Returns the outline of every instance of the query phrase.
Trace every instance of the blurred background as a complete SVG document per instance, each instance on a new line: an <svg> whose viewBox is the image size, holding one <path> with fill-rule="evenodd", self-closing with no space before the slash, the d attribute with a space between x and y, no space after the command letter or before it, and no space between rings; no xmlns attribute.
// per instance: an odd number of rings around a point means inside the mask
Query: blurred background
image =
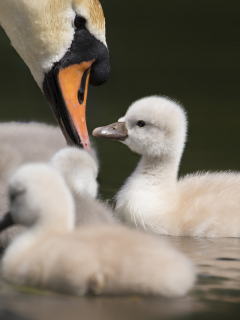
<svg viewBox="0 0 240 320"><path fill-rule="evenodd" d="M188 140L180 168L180 175L201 170L240 170L240 150L239 146L240 128L240 65L239 61L240 53L239 33L240 29L239 11L240 5L239 0L203 0L199 1L183 0L126 0L101 0L106 19L107 40L111 61L111 78L104 86L90 88L88 99L87 114L88 127L90 133L95 127L115 122L124 114L128 106L134 101L145 96L154 95L165 95L177 100L185 107L189 118L189 131ZM56 124L49 106L24 63L11 46L3 30L0 28L0 56L1 60L0 93L0 121L37 121ZM106 140L92 139L99 155L101 168L99 177L101 197L106 198L112 197L136 165L139 156L133 154L122 144Z"/></svg>

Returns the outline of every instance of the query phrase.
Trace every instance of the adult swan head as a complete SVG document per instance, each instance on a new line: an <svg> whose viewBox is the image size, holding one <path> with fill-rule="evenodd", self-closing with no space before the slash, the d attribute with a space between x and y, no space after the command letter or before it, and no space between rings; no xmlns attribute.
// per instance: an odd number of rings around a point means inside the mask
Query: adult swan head
<svg viewBox="0 0 240 320"><path fill-rule="evenodd" d="M108 80L110 70L109 63L109 56L105 36L105 19L101 5L98 0L0 0L0 23L10 39L13 46L28 66L34 78L45 95L60 126L68 144L82 146L89 151L90 147L85 117L88 83L99 86Z"/></svg>

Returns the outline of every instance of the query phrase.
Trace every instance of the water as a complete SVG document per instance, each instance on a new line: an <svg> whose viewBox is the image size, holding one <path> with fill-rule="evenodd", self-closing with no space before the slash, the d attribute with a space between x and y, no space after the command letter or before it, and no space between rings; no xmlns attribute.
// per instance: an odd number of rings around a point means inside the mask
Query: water
<svg viewBox="0 0 240 320"><path fill-rule="evenodd" d="M102 0L107 22L107 39L111 60L111 77L108 83L103 86L90 89L87 110L88 127L90 132L96 127L114 122L123 115L129 105L137 99L147 95L158 94L170 96L181 102L189 115L189 131L188 140L181 164L180 175L203 170L240 170L240 150L239 146L240 126L239 61L240 51L239 32L240 26L239 15L240 3L236 0L223 1L203 0L199 2L187 0L154 0L142 1ZM78 298L34 291L27 288L18 288L1 281L0 286L0 319L52 319L54 315L58 319L102 319L159 319L165 318L196 319L218 317L239 317L240 309L240 266L239 239L207 239L168 237L170 241L195 261L199 280L185 298L175 299L131 297ZM19 120L34 120L54 123L54 119L42 94L33 80L27 68L11 47L5 33L0 29L0 57L1 61L0 88L0 121ZM128 175L132 172L139 158L120 143L92 138L100 157L100 193L102 198L112 198Z"/></svg>

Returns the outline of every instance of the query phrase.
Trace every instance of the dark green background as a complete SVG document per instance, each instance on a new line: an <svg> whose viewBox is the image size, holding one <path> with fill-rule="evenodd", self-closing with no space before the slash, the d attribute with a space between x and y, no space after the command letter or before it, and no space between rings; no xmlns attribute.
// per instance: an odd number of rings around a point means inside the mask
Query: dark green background
<svg viewBox="0 0 240 320"><path fill-rule="evenodd" d="M240 66L239 62L240 52L239 34L240 26L239 17L240 2L236 0L224 1L203 0L199 1L185 0L150 0L146 1L136 0L101 0L106 17L107 39L111 60L111 77L108 83L103 86L90 88L87 115L89 132L97 126L109 124L116 121L133 101L145 96L155 94L166 95L179 101L187 110L189 117L189 132L188 141L180 169L181 174L202 170L213 170L240 169L240 150L239 146L240 130ZM52 114L44 97L34 81L28 69L11 46L3 30L0 30L0 71L0 121L19 120L34 120L55 123ZM134 155L124 146L118 143L104 140L95 140L101 163L100 180L102 197L111 197L136 165L138 157Z"/></svg>

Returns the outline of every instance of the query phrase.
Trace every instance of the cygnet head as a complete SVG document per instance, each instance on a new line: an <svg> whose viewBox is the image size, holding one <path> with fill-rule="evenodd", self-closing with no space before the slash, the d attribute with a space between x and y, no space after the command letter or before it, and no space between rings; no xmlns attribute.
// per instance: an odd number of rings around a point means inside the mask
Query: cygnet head
<svg viewBox="0 0 240 320"><path fill-rule="evenodd" d="M151 97L147 97L133 103L129 108L124 117L120 118L117 123L105 127L97 128L93 131L93 136L104 137L119 141L125 144L133 151L141 155L152 157L159 157L166 156L171 157L177 155L181 156L186 138L187 122L185 111L179 104L165 97L153 96Z"/></svg>
<svg viewBox="0 0 240 320"><path fill-rule="evenodd" d="M28 164L19 168L14 175L10 178L8 191L9 191L10 208L9 212L5 217L5 223L2 219L0 223L0 231L13 224L19 224L29 227L36 226L40 227L44 225L44 229L48 229L58 231L65 231L72 230L74 226L74 210L75 212L74 202L70 191L63 178L57 170L46 164Z"/></svg>
<svg viewBox="0 0 240 320"><path fill-rule="evenodd" d="M87 194L91 197L96 197L98 192L98 184L96 180L98 172L98 164L96 159L88 152L78 148L74 147L69 147L62 149L57 153L54 156L51 161L53 165L64 177L68 185L72 191L79 195Z"/></svg>

